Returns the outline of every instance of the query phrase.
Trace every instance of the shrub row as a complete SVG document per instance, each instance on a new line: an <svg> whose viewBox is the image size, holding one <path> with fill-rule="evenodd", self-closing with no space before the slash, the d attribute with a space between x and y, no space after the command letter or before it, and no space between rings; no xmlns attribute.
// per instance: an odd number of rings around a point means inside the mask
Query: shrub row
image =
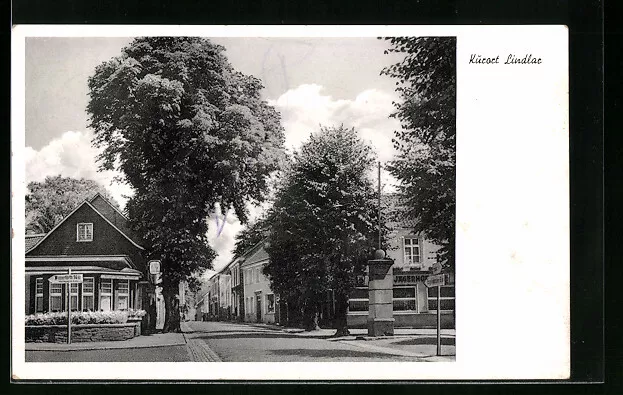
<svg viewBox="0 0 623 395"><path fill-rule="evenodd" d="M137 310L132 309L125 311L98 311L76 312L71 312L72 324L105 324L126 323L129 318L135 317L139 318L144 316L147 313L143 310ZM67 312L51 312L25 316L25 324L29 326L44 325L67 325Z"/></svg>

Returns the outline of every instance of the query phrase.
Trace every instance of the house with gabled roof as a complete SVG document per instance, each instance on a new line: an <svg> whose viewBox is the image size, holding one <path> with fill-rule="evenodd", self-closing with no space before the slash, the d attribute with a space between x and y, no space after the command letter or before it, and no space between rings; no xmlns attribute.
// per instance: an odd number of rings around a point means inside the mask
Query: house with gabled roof
<svg viewBox="0 0 623 395"><path fill-rule="evenodd" d="M47 234L25 235L25 313L29 314L60 311L67 311L68 307L76 311L93 311L126 310L132 308L149 310L150 299L154 295L148 295L149 282L147 258L140 240L129 227L128 218L103 196L98 193L80 204ZM52 276L59 274L67 274L71 270L71 274L83 274L83 283L62 284L49 281ZM66 299L69 292L69 307Z"/></svg>

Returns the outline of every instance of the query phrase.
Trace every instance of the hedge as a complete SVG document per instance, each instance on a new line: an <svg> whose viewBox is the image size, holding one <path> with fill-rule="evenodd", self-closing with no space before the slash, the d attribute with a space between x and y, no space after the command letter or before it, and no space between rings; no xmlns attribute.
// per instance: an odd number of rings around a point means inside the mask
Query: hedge
<svg viewBox="0 0 623 395"><path fill-rule="evenodd" d="M125 311L98 311L76 312L71 312L72 324L119 324L126 323L129 317L142 317L147 313L143 310L131 310ZM67 325L67 312L51 312L25 316L25 324L29 326L46 325Z"/></svg>

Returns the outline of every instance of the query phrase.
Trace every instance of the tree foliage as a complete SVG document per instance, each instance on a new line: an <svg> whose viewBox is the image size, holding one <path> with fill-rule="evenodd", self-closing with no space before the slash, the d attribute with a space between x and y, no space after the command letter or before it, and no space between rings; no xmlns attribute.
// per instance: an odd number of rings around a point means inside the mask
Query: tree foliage
<svg viewBox="0 0 623 395"><path fill-rule="evenodd" d="M320 132L311 136L294 155L293 161L277 189L275 202L269 214L270 219L267 251L270 258L263 271L270 279L272 288L284 300L303 309L306 328L312 329L316 326L317 304L329 290L334 290L336 301L336 325L339 331L346 331L346 312L348 293L353 285L355 274L361 273L375 246L376 212L375 190L369 176L374 163L374 156L371 148L359 139L354 129L341 128L321 128Z"/></svg>
<svg viewBox="0 0 623 395"><path fill-rule="evenodd" d="M401 101L395 104L396 111L391 115L401 121L402 130L395 132L394 145L399 154L388 166L390 173L401 182L400 191L407 218L413 220L415 231L424 234L441 247L436 258L449 269L453 271L455 259L455 212L456 112L456 37L393 37L385 39L392 45L388 52L406 54L402 62L387 67L381 73L397 79L396 85Z"/></svg>
<svg viewBox="0 0 623 395"><path fill-rule="evenodd" d="M261 82L257 79L235 71L226 58L223 47L213 44L207 39L183 37L150 37L135 39L119 56L98 66L89 81L90 99L87 109L90 116L90 126L95 130L94 145L103 149L99 160L101 169L118 168L135 193L126 206L134 227L145 237L147 251L162 262L163 293L165 297L165 330L179 330L179 313L174 305L178 282L210 267L215 254L207 242L208 215L219 204L223 213L233 208L238 218L244 223L247 219L246 202L262 202L267 186L268 175L278 168L283 154L284 136L278 113L260 98Z"/></svg>
<svg viewBox="0 0 623 395"><path fill-rule="evenodd" d="M82 178L78 179L60 176L47 176L43 182L29 182L28 187L28 193L25 199L26 223L26 229L38 233L46 233L50 231L65 217L69 214L81 203L85 200L92 197L99 192L116 207L119 208L119 204L102 185L92 180Z"/></svg>
<svg viewBox="0 0 623 395"><path fill-rule="evenodd" d="M269 235L270 224L269 219L265 214L250 223L239 232L236 236L236 241L233 253L234 258L240 257L247 251L258 243L265 239Z"/></svg>

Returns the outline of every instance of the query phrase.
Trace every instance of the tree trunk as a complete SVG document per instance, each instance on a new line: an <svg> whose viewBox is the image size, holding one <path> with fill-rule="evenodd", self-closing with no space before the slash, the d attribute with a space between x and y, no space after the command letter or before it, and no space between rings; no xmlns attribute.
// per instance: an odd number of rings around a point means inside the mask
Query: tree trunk
<svg viewBox="0 0 623 395"><path fill-rule="evenodd" d="M318 321L319 319L317 304L314 302L307 302L305 305L304 310L305 330L308 331L318 330L320 329Z"/></svg>
<svg viewBox="0 0 623 395"><path fill-rule="evenodd" d="M341 292L335 292L335 314L334 325L336 329L336 332L335 336L347 336L351 334L348 329L347 318L348 298L346 294Z"/></svg>
<svg viewBox="0 0 623 395"><path fill-rule="evenodd" d="M174 290L163 288L163 294L165 305L165 320L163 330L163 332L181 332L180 320L180 312L179 301L176 290L178 289L177 285L176 287L172 287Z"/></svg>

